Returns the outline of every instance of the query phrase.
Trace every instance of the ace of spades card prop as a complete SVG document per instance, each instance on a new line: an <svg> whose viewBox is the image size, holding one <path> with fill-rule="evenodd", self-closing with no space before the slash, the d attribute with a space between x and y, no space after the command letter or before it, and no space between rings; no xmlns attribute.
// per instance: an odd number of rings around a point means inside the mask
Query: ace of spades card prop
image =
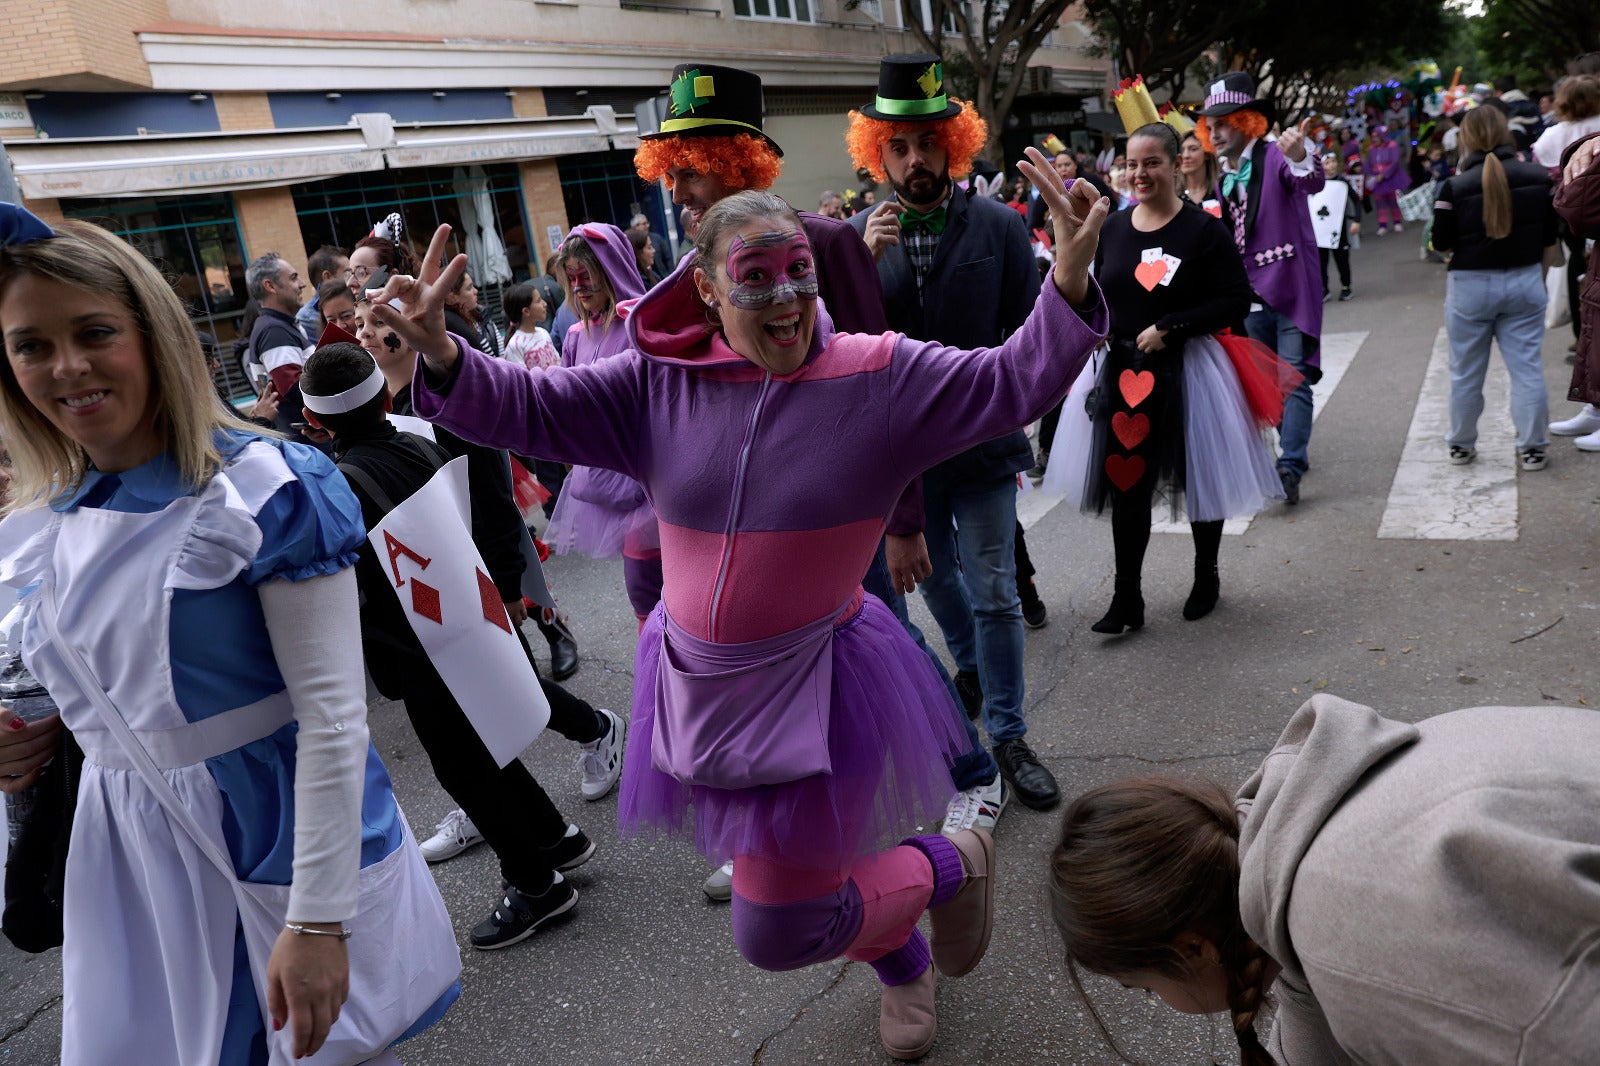
<svg viewBox="0 0 1600 1066"><path fill-rule="evenodd" d="M471 538L471 513L465 457L458 457L443 466L425 486L388 513L368 534L417 639L496 762L503 767L533 741L549 722L550 710L534 670L515 633L500 596Z"/></svg>

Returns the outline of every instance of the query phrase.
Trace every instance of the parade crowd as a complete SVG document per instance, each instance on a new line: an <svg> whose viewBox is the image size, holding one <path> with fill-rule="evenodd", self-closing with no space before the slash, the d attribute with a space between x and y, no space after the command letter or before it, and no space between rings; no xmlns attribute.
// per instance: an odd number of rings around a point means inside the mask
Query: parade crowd
<svg viewBox="0 0 1600 1066"><path fill-rule="evenodd" d="M1157 507L1189 522L1195 562L1181 618L1200 623L1224 597L1223 522L1299 503L1309 476L1325 302L1358 298L1359 239L1420 232L1420 254L1447 264L1451 464L1473 463L1492 342L1507 363L1521 471L1546 467L1552 433L1600 448L1600 56L1588 55L1554 91L1546 114L1510 81L1463 93L1425 138L1402 100L1357 126L1279 115L1246 73L1222 74L1192 114L1156 108L1139 80L1116 94L1127 133L1093 156L1052 137L1009 170L981 159L990 131L931 54L884 57L875 97L850 113L844 150L875 191L824 192L810 213L770 192L783 167L754 73L702 62L674 69L661 128L640 135L638 177L670 187L687 240L675 249L645 218L574 225L537 277L506 290L495 322L446 226L413 235L391 214L351 249L318 248L302 277L279 253L260 255L245 275L258 312L238 352L260 389L247 411L226 403L177 296L140 252L105 230L0 205L0 438L9 453L0 578L18 597L3 629L0 789L10 794L3 931L19 948L63 950L63 1064L392 1064L463 995L458 944L429 867L486 843L500 865L471 947L506 949L575 911L579 895L564 875L595 858L596 845L516 755L542 727L568 740L584 801L615 799L620 835L693 842L743 958L766 971L857 959L878 975L883 1051L913 1061L937 1042L936 984L980 965L997 920L995 824L1011 804L1063 812L1054 852L1035 861L1072 982L1098 1022L1083 974L1103 975L1189 1013L1227 1013L1245 1064L1589 1064L1600 1036L1600 717L1575 708L1473 708L1411 724L1325 694L1306 702L1243 787L1148 775L1067 797L1028 737L1024 633L1048 623L1016 505L1024 479L1107 519L1116 572L1096 635L1145 640L1144 561ZM553 551L616 561L639 629L630 709L597 708L569 689L581 649L541 565ZM404 709L453 810L424 841L413 838L367 730L368 684ZM1555 295L1574 321L1572 417L1551 423L1539 353ZM919 590L954 672L907 611ZM549 649L545 668L522 630L531 621Z"/></svg>

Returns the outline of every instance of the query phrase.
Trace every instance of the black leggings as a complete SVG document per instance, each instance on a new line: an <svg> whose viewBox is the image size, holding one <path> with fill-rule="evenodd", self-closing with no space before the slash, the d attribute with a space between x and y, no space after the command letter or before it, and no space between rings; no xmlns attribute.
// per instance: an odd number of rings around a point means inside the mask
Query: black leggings
<svg viewBox="0 0 1600 1066"><path fill-rule="evenodd" d="M1324 294L1329 291L1328 276L1328 268L1330 252L1336 264L1342 288L1349 289L1351 285L1350 250L1347 245L1336 249L1319 248L1320 265L1322 285Z"/></svg>
<svg viewBox="0 0 1600 1066"><path fill-rule="evenodd" d="M1574 234L1564 219L1559 219L1559 229L1561 238L1567 249L1566 281L1569 306L1571 313L1571 326L1575 339L1581 337L1581 323L1580 279L1587 270L1586 240Z"/></svg>
<svg viewBox="0 0 1600 1066"><path fill-rule="evenodd" d="M1112 502L1112 522L1116 575L1116 589L1120 592L1137 593L1140 589L1142 566L1151 533L1154 478L1148 476L1130 490L1114 492ZM1195 573L1197 577L1214 573L1217 567L1223 524L1221 520L1190 523L1195 549Z"/></svg>

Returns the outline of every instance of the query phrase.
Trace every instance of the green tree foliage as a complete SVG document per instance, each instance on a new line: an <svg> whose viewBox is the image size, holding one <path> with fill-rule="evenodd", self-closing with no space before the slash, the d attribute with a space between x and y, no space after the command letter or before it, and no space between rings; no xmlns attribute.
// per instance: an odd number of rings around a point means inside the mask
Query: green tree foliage
<svg viewBox="0 0 1600 1066"><path fill-rule="evenodd" d="M1516 74L1525 89L1548 88L1565 70L1567 63L1578 54L1600 49L1600 3L1595 0L1492 0L1484 5L1484 15L1473 20L1477 44L1488 67L1487 78L1507 73Z"/></svg>
<svg viewBox="0 0 1600 1066"><path fill-rule="evenodd" d="M1085 13L1102 43L1103 51L1116 61L1119 75L1125 78L1140 74L1155 93L1165 90L1175 99L1183 95L1190 70L1207 51L1236 33L1247 22L1275 16L1285 5L1251 0L1085 0Z"/></svg>

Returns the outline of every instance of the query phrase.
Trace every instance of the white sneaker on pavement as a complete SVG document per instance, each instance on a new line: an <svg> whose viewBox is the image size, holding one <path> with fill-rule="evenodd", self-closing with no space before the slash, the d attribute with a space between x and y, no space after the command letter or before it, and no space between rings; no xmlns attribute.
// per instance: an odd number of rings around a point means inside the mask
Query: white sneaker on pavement
<svg viewBox="0 0 1600 1066"><path fill-rule="evenodd" d="M1549 431L1552 435L1563 436L1581 436L1592 435L1600 430L1600 410L1591 404L1586 404L1580 412L1572 418L1550 423ZM1586 451L1596 449L1584 448L1580 443L1579 447Z"/></svg>
<svg viewBox="0 0 1600 1066"><path fill-rule="evenodd" d="M947 813L941 829L944 836L951 837L967 829L980 828L992 833L1000 816L1011 798L1003 778L998 773L994 782L955 793L947 808Z"/></svg>
<svg viewBox="0 0 1600 1066"><path fill-rule="evenodd" d="M1600 428L1595 431L1578 437L1574 441L1574 446L1579 450L1589 452L1600 452Z"/></svg>
<svg viewBox="0 0 1600 1066"><path fill-rule="evenodd" d="M621 773L627 723L612 711L601 708L600 712L610 724L607 734L592 743L582 745L576 761L581 778L581 791L585 801L596 801L606 796L617 783Z"/></svg>
<svg viewBox="0 0 1600 1066"><path fill-rule="evenodd" d="M733 863L727 862L709 875L702 886L705 895L714 902L727 902L731 900Z"/></svg>
<svg viewBox="0 0 1600 1066"><path fill-rule="evenodd" d="M463 810L452 810L436 827L437 832L418 846L427 863L439 863L453 858L477 844L482 843L484 838Z"/></svg>

